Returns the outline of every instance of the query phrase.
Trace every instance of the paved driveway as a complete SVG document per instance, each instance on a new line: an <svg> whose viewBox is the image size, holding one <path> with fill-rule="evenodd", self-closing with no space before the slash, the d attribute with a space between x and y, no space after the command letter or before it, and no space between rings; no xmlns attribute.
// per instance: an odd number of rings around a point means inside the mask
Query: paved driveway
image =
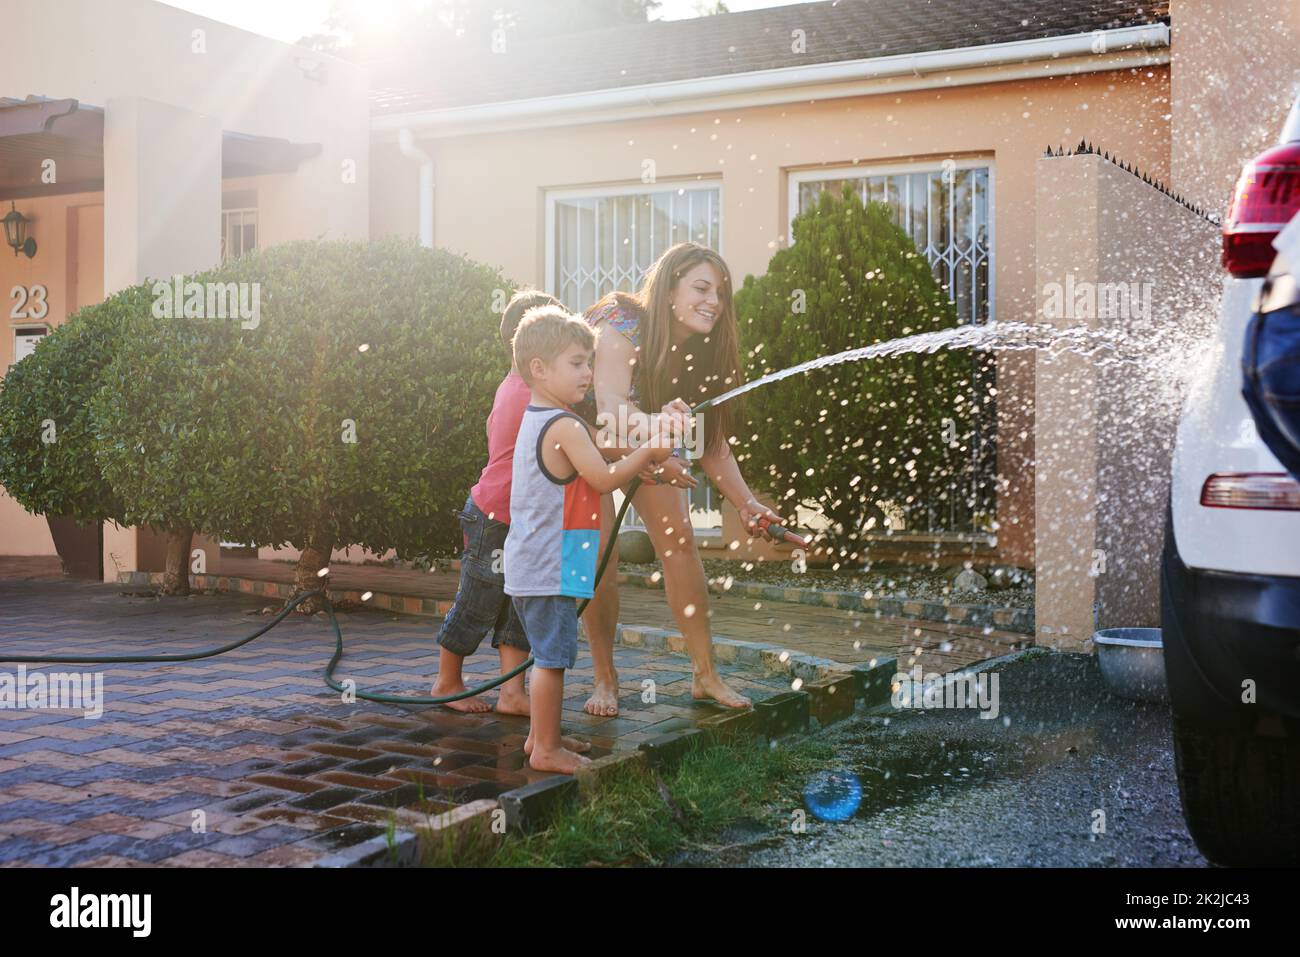
<svg viewBox="0 0 1300 957"><path fill-rule="evenodd" d="M174 664L28 666L28 673L103 671L103 715L91 719L78 710L0 708L0 866L131 865L223 866L309 865L338 849L383 833L390 820L413 827L456 804L497 795L541 776L524 765L525 717L456 714L445 709L345 703L320 680L334 643L327 620L289 618L256 642L217 658ZM0 576L0 654L98 655L194 651L219 645L255 631L270 600L225 592L170 599L127 595L131 587L40 576ZM567 686L565 732L588 736L598 757L720 712L715 706L691 702L689 662L681 656L620 647L616 656L624 691L619 718L595 718L582 712L592 673L584 644ZM348 654L338 672L365 689L424 695L436 665L435 620L367 610L339 616ZM787 688L786 682L720 666L733 684L758 699ZM488 677L498 669L494 654L480 655L467 662L467 672ZM641 701L642 680L655 680L655 703ZM19 665L0 661L0 675L18 676Z"/></svg>

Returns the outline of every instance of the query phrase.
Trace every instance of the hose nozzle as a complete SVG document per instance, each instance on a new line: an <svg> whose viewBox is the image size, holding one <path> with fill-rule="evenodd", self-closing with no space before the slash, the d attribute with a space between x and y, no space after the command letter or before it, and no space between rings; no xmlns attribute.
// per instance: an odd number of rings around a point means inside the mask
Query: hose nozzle
<svg viewBox="0 0 1300 957"><path fill-rule="evenodd" d="M777 540L787 542L797 547L806 548L811 544L808 540L790 531L778 523L765 516L759 516L756 521L768 535Z"/></svg>

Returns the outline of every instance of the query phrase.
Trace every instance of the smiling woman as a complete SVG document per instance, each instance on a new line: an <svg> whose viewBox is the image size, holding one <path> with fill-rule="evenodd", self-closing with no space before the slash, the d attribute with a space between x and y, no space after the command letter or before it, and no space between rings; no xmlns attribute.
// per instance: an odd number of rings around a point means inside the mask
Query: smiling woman
<svg viewBox="0 0 1300 957"><path fill-rule="evenodd" d="M730 272L719 254L697 243L687 242L670 247L649 270L638 294L611 293L586 312L587 321L604 332L597 340L593 388L583 410L589 420L608 429L607 422L625 423L648 411L684 411L739 384L738 335ZM687 490L697 485L684 458L675 455L665 460L653 476L646 474L632 501L663 564L666 596L692 661L692 696L739 708L751 703L721 680L713 657L707 583L692 531ZM753 535L767 535L757 522L762 515L778 523L781 518L758 502L741 475L729 441L738 418L732 403L708 411L700 459L706 475L734 506ZM596 715L618 714L618 679L613 662L613 641L618 615L617 576L603 575L582 619L592 650L595 688L585 710ZM601 552L612 533L615 510L611 494L601 496ZM627 449L628 436L616 427L611 446ZM610 555L617 568L617 544Z"/></svg>

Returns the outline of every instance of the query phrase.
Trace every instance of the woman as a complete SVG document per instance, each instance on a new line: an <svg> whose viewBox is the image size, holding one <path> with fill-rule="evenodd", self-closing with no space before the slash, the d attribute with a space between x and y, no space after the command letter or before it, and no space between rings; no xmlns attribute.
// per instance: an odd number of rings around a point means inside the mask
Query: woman
<svg viewBox="0 0 1300 957"><path fill-rule="evenodd" d="M649 270L639 294L611 293L588 310L584 318L599 330L592 390L588 397L587 414L597 426L670 405L684 411L740 384L737 325L729 270L717 252L687 241L669 248ZM692 532L687 490L697 485L686 460L675 454L637 489L632 501L662 562L666 597L693 663L692 695L737 709L752 703L727 685L717 671L712 648L707 581ZM765 535L758 524L760 515L778 522L780 517L757 501L741 475L728 440L739 420L734 401L703 412L703 448L700 460L706 475L738 511L753 536ZM618 679L613 660L613 643L619 608L616 574L618 554L615 544L609 565L581 619L592 650L595 688L584 709L595 716L618 714ZM615 511L612 495L602 496L602 552L612 532ZM612 445L627 447L626 436L619 434Z"/></svg>

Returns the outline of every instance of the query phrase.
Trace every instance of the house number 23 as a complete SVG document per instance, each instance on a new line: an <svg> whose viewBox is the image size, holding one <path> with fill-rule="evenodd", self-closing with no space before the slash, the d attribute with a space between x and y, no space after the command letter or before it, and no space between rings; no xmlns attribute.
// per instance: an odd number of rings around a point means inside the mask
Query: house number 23
<svg viewBox="0 0 1300 957"><path fill-rule="evenodd" d="M47 287L40 284L29 287L24 287L18 284L11 289L10 296L15 301L9 317L16 319L44 319L48 312Z"/></svg>

